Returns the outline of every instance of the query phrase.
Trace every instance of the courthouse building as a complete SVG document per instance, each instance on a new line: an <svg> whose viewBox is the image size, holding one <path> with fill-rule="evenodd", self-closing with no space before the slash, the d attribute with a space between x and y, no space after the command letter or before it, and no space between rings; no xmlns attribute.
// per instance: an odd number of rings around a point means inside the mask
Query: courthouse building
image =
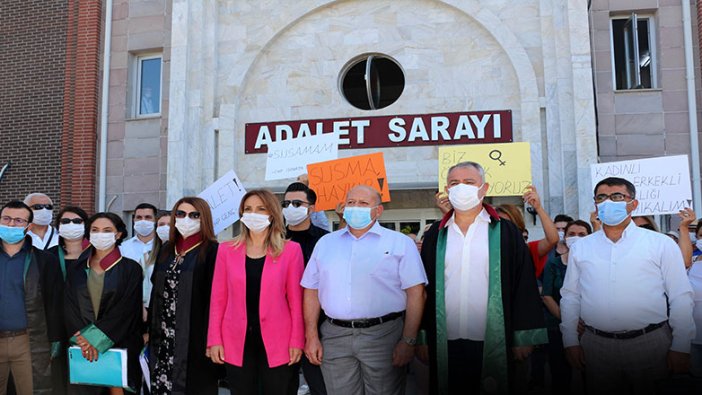
<svg viewBox="0 0 702 395"><path fill-rule="evenodd" d="M102 32L110 31L107 85L102 86L104 126L95 130L107 150L95 164L97 205L126 215L144 200L166 209L182 196L196 194L233 168L247 188L266 187L281 193L291 180L265 181L266 143L286 136L336 130L342 134L339 157L378 152L384 153L392 199L382 217L388 227L417 229L440 216L433 203L438 184L438 145L495 142L529 142L531 146L531 173L548 211L587 218L591 207L590 165L596 162L696 152L700 148L691 147L682 4L690 5L695 91L699 91L699 53L696 3L667 0L520 0L348 0L344 1L152 0L117 0L101 2L110 9L102 23ZM498 198L494 202L522 203L519 198Z"/></svg>

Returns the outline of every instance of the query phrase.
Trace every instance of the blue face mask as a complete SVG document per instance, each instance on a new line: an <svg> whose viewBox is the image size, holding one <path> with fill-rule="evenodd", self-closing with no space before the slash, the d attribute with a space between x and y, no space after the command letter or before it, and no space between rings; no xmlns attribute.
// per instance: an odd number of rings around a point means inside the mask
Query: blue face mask
<svg viewBox="0 0 702 395"><path fill-rule="evenodd" d="M611 200L607 200L597 205L597 216L605 225L614 226L621 224L630 215L627 211L627 202L612 202Z"/></svg>
<svg viewBox="0 0 702 395"><path fill-rule="evenodd" d="M0 225L0 238L4 241L9 244L16 244L23 240L25 236L24 232L25 228L19 227L11 227L3 225Z"/></svg>
<svg viewBox="0 0 702 395"><path fill-rule="evenodd" d="M363 229L367 227L372 221L371 214L371 207L345 207L343 215L344 219L351 228L356 229Z"/></svg>

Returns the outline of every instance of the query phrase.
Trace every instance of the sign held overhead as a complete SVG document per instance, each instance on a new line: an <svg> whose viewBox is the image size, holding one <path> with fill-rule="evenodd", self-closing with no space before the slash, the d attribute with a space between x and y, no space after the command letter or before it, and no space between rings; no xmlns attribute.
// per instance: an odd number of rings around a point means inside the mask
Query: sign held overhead
<svg viewBox="0 0 702 395"><path fill-rule="evenodd" d="M368 185L381 193L382 201L386 202L390 201L390 194L382 152L372 154L343 158L335 160L311 164L307 166L307 170L310 187L317 193L317 200L315 207L317 211L335 209L338 203L344 202L348 190L357 185Z"/></svg>

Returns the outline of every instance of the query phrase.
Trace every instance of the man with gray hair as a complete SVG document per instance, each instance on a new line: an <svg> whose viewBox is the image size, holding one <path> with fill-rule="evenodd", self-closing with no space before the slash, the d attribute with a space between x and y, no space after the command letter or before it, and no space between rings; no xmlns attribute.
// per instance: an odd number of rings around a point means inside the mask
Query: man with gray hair
<svg viewBox="0 0 702 395"><path fill-rule="evenodd" d="M429 281L427 302L421 327L427 334L427 344L418 348L418 358L429 362L431 393L440 395L462 393L496 393L505 394L513 391L514 361L523 361L528 357L533 345L547 343L547 334L544 325L541 299L538 292L530 253L521 233L512 222L501 220L494 208L482 202L490 186L485 181L483 168L476 162L462 162L449 169L446 189L452 207L439 222L435 222L425 234L421 254Z"/></svg>
<svg viewBox="0 0 702 395"><path fill-rule="evenodd" d="M41 250L46 250L58 244L58 231L51 226L51 222L53 217L53 202L46 194L40 193L31 193L24 198L24 203L32 209L34 218L27 234L32 237L33 246Z"/></svg>
<svg viewBox="0 0 702 395"><path fill-rule="evenodd" d="M407 365L414 358L416 339L425 299L424 288L427 281L417 249L413 241L404 234L384 228L377 222L383 211L380 194L369 186L362 185L352 188L347 194L343 216L349 226L324 236L317 242L300 283L304 288L304 312L306 336L305 353L310 362L321 367L327 392L331 394L376 394L399 395L404 393ZM328 318L317 331L320 308L324 310Z"/></svg>

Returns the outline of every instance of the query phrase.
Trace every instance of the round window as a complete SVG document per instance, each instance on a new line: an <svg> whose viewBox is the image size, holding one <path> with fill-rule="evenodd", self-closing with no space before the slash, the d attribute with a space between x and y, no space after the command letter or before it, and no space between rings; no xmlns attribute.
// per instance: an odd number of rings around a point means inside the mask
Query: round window
<svg viewBox="0 0 702 395"><path fill-rule="evenodd" d="M403 92L405 81L401 67L392 59L383 55L369 55L349 64L342 75L341 88L343 95L350 104L357 108L365 110L374 110L386 107L395 102Z"/></svg>

